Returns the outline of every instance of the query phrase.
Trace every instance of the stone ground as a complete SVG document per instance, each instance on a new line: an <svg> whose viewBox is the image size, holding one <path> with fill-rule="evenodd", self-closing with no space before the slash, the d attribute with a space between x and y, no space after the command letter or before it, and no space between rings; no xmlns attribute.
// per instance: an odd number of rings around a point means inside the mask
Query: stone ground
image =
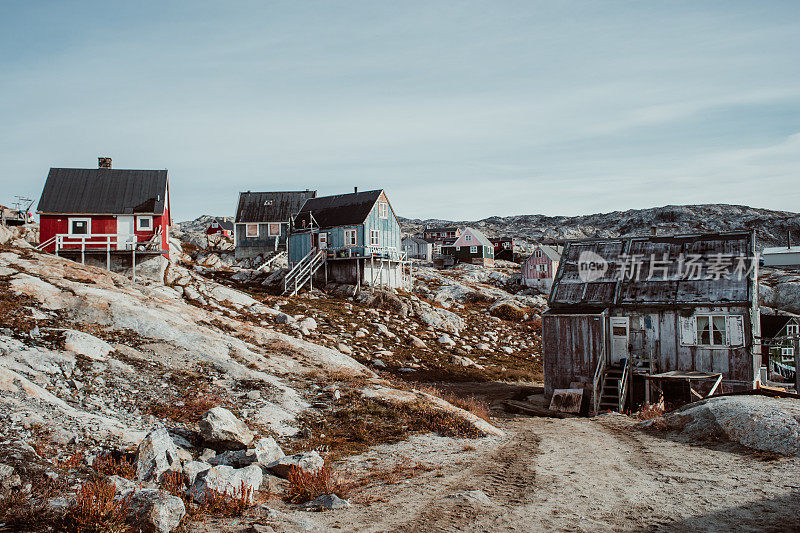
<svg viewBox="0 0 800 533"><path fill-rule="evenodd" d="M338 468L351 475L370 470L405 472L417 468L410 475L358 489L351 497L351 508L321 513L285 513L279 501L266 504L279 512L277 518L268 518L265 508L260 515L225 524L228 531L249 531L252 523L267 525L278 531L443 531L795 531L800 510L800 458L767 457L729 443L685 444L675 434L639 429L634 419L621 415L605 415L593 419L581 418L557 419L517 417L495 421L508 435L475 440L449 439L423 434L401 443L374 447L368 453L343 461ZM210 522L196 531L214 531L220 524Z"/></svg>

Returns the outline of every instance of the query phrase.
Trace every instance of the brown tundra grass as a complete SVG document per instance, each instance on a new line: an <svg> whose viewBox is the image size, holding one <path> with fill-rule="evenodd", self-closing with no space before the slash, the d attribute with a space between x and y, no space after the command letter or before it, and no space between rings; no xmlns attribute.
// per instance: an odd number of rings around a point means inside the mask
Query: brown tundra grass
<svg viewBox="0 0 800 533"><path fill-rule="evenodd" d="M127 531L126 517L128 509L128 499L115 499L116 490L114 485L103 480L88 482L82 486L73 505L68 510L64 518L64 530L79 533L123 533Z"/></svg>
<svg viewBox="0 0 800 533"><path fill-rule="evenodd" d="M93 468L99 473L108 476L117 475L129 479L135 479L136 475L136 468L134 464L123 456L116 460L111 454L106 453L96 458L93 464Z"/></svg>
<svg viewBox="0 0 800 533"><path fill-rule="evenodd" d="M490 423L489 407L487 403L473 396L461 397L432 386L422 386L418 389L422 392L436 396L446 401L455 406L471 413Z"/></svg>
<svg viewBox="0 0 800 533"><path fill-rule="evenodd" d="M253 490L248 488L243 481L239 488L235 489L231 492L219 492L214 490L206 489L202 502L197 509L197 514L205 514L223 517L229 517L240 516L248 509L253 506Z"/></svg>
<svg viewBox="0 0 800 533"><path fill-rule="evenodd" d="M288 478L288 487L285 494L285 501L292 503L304 503L326 494L335 494L343 498L346 494L343 486L339 481L329 466L326 463L322 468L311 472L305 472L295 466L291 466Z"/></svg>
<svg viewBox="0 0 800 533"><path fill-rule="evenodd" d="M643 405L636 415L640 420L650 420L662 416L665 412L664 405L660 403L655 405L645 404Z"/></svg>

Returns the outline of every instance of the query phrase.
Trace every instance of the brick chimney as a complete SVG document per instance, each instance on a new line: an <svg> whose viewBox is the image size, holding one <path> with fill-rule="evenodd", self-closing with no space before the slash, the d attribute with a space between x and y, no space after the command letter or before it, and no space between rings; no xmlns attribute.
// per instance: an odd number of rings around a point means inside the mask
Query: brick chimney
<svg viewBox="0 0 800 533"><path fill-rule="evenodd" d="M112 167L112 158L108 157L98 157L98 168L103 169L111 169Z"/></svg>
<svg viewBox="0 0 800 533"><path fill-rule="evenodd" d="M354 187L354 193L358 193L358 188L356 187Z"/></svg>

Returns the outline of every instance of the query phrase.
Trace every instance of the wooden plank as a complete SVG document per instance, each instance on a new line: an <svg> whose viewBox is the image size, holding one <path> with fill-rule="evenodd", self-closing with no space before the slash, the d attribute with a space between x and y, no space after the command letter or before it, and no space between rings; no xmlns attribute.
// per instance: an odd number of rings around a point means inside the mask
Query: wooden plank
<svg viewBox="0 0 800 533"><path fill-rule="evenodd" d="M534 416L557 418L561 419L570 417L570 414L553 411L549 409L535 405L531 403L514 400L507 400L502 403L512 412L522 412L522 413Z"/></svg>
<svg viewBox="0 0 800 533"><path fill-rule="evenodd" d="M550 406L551 411L579 414L583 397L583 388L578 389L555 389L553 395Z"/></svg>

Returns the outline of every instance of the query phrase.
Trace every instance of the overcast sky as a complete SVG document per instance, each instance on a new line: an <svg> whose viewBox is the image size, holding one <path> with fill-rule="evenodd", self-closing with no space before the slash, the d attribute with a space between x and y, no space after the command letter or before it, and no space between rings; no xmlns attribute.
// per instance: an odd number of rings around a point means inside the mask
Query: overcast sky
<svg viewBox="0 0 800 533"><path fill-rule="evenodd" d="M466 219L533 213L573 215L678 203L733 203L800 212L800 2L446 2L427 1L303 2L36 2L0 2L0 203L10 204L15 193L38 199L49 167L96 167L98 155L111 155L115 168L168 168L174 219L183 220L203 214L233 214L239 190L318 189L322 195L384 187L397 213L408 217Z"/></svg>

